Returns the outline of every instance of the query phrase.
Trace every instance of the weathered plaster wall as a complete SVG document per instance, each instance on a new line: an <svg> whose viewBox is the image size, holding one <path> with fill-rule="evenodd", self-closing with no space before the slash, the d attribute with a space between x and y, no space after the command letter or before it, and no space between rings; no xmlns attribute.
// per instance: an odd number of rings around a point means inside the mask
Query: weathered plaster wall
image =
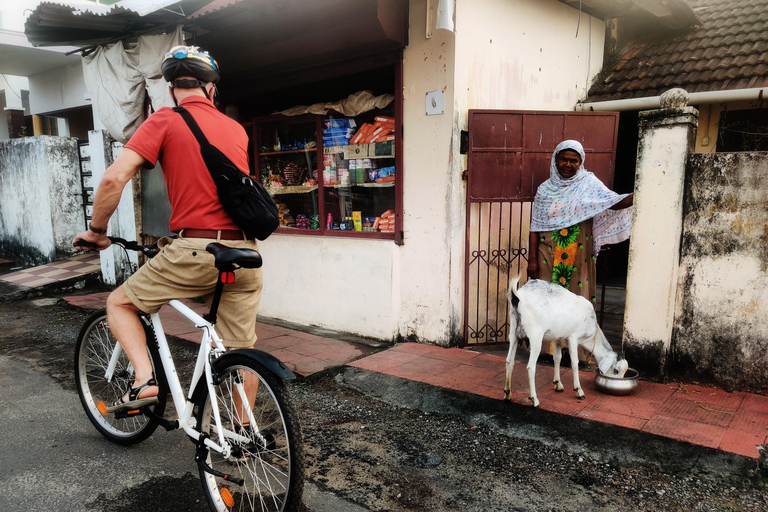
<svg viewBox="0 0 768 512"><path fill-rule="evenodd" d="M463 208L463 186L457 139L453 130L456 121L455 98L455 68L456 38L455 33L445 30L436 30L430 23L430 38L426 32L427 1L411 1L410 6L409 44L404 53L404 138L404 213L403 220L405 245L400 248L396 257L399 268L394 284L398 310L397 323L398 333L405 338L421 340L446 346L454 343L462 328L460 319L463 278L461 264L461 253L454 249L463 248L462 214ZM426 94L431 91L443 91L444 113L437 115L426 115ZM432 1L431 23L437 19L437 2Z"/></svg>
<svg viewBox="0 0 768 512"><path fill-rule="evenodd" d="M0 252L8 259L27 264L44 264L75 254L71 244L72 236L84 227L84 216L80 201L81 191L77 140L72 138L41 136L0 141Z"/></svg>
<svg viewBox="0 0 768 512"><path fill-rule="evenodd" d="M731 388L751 391L768 392L768 290L768 260L765 255L768 245L768 153L691 154L686 174L684 210L684 226L676 316L669 374L674 376L689 377Z"/></svg>

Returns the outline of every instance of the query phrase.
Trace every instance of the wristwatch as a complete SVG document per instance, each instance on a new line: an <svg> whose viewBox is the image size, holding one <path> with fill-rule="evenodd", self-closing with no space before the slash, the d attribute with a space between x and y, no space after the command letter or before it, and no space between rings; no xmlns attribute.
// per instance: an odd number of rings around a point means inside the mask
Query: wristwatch
<svg viewBox="0 0 768 512"><path fill-rule="evenodd" d="M95 228L89 221L88 229L93 232L97 234L103 235L107 233L107 229L105 228Z"/></svg>

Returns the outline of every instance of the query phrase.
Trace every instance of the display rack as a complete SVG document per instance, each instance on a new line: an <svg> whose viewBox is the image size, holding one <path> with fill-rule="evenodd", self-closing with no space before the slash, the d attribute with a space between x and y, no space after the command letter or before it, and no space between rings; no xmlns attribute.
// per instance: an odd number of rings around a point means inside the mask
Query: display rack
<svg viewBox="0 0 768 512"><path fill-rule="evenodd" d="M383 176L388 181L374 181L368 169L394 172L396 164L394 141L374 142L363 144L324 146L325 117L316 115L292 116L275 115L254 119L252 123L255 170L280 209L281 223L278 233L308 234L334 236L354 236L390 239L395 237L391 227L385 231L374 231L370 226L375 219L396 210L396 184L392 174ZM365 162L366 170L362 175L329 178L326 173L329 158L333 161L333 165L348 172L354 163ZM358 221L357 229L349 225L355 217ZM361 223L366 223L366 229L362 230Z"/></svg>

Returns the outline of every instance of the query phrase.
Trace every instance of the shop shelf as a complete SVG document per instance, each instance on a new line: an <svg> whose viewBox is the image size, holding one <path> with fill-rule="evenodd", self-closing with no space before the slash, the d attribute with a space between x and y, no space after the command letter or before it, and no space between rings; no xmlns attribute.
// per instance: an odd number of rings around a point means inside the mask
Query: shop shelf
<svg viewBox="0 0 768 512"><path fill-rule="evenodd" d="M340 188L355 187L378 188L384 188L391 187L395 186L395 182L387 182L381 183L372 182L368 183L351 183L348 185L335 184L331 185L324 185L325 188Z"/></svg>
<svg viewBox="0 0 768 512"><path fill-rule="evenodd" d="M290 150L266 152L259 153L259 156L263 156L280 155L300 153L307 152L316 152L318 148L303 148L305 149Z"/></svg>
<svg viewBox="0 0 768 512"><path fill-rule="evenodd" d="M271 195L290 194L299 194L308 193L318 189L318 185L298 185L296 186L270 187L268 190Z"/></svg>

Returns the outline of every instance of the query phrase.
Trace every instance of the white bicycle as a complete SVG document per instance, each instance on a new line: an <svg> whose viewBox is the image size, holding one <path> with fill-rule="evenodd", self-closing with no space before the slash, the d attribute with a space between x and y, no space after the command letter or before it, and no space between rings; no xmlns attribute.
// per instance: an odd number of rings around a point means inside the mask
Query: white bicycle
<svg viewBox="0 0 768 512"><path fill-rule="evenodd" d="M195 445L200 477L211 511L267 511L284 512L300 510L303 490L303 453L299 424L284 381L296 376L278 359L265 352L252 349L226 350L215 328L217 309L224 284L237 268L258 268L263 263L260 254L253 250L230 248L214 242L206 249L214 255L219 277L209 313L200 316L180 301L174 300L168 304L202 331L202 338L193 375L186 395L181 385L158 313L141 316L147 339L148 350L160 391L157 403L139 409L106 414L106 406L124 395L133 383L133 369L110 330L105 310L94 313L87 320L78 337L75 350L75 370L78 393L88 418L100 433L109 440L126 446L145 440L161 425L168 430L183 429ZM157 249L110 236L113 244L154 257ZM168 392L172 397L178 419L170 421L164 417Z"/></svg>

